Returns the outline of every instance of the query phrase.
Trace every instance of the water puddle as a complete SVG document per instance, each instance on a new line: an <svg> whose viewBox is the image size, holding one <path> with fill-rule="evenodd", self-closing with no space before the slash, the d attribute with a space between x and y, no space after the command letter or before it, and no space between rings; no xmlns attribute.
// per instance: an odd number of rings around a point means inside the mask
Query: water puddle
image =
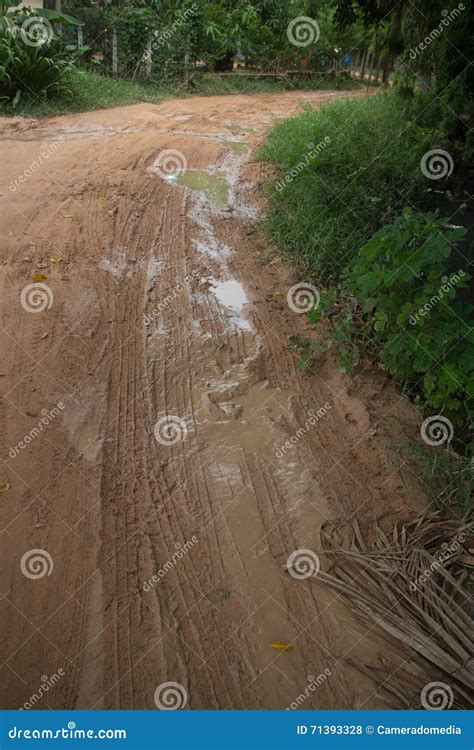
<svg viewBox="0 0 474 750"><path fill-rule="evenodd" d="M247 153L249 147L243 142L238 141L224 140L223 145L234 153L240 155Z"/></svg>
<svg viewBox="0 0 474 750"><path fill-rule="evenodd" d="M177 177L172 181L194 190L203 192L206 196L216 207L223 208L228 204L230 186L228 182L225 178L209 174L203 171L197 170L188 170L176 176Z"/></svg>
<svg viewBox="0 0 474 750"><path fill-rule="evenodd" d="M32 142L60 142L74 140L95 139L125 134L134 134L139 132L137 128L125 127L120 129L91 124L92 125L82 127L78 126L72 126L66 129L62 129L34 128L22 130L16 129L8 129L0 133L0 140L8 140L13 139L17 141Z"/></svg>
<svg viewBox="0 0 474 750"><path fill-rule="evenodd" d="M253 329L249 321L242 316L243 308L249 302L243 286L240 282L236 280L218 281L212 278L206 280L210 285L209 291L216 297L219 303L230 311L230 321L243 330L252 331Z"/></svg>
<svg viewBox="0 0 474 750"><path fill-rule="evenodd" d="M232 131L232 132L237 134L242 133L254 133L258 132L254 129L249 127L244 127L242 126L238 123L229 123L224 125L225 128Z"/></svg>

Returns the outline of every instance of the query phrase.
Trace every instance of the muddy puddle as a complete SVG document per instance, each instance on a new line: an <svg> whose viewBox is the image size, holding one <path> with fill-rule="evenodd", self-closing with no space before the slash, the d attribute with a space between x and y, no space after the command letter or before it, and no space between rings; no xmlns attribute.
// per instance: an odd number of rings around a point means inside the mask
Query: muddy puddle
<svg viewBox="0 0 474 750"><path fill-rule="evenodd" d="M239 141L233 141L223 140L223 145L234 153L238 155L243 155L247 153L248 147L246 143Z"/></svg>
<svg viewBox="0 0 474 750"><path fill-rule="evenodd" d="M245 316L244 311L249 302L243 286L240 282L234 279L223 281L218 281L212 278L205 281L209 284L208 293L212 294L226 311L228 322L243 330L252 331L253 327L249 321Z"/></svg>
<svg viewBox="0 0 474 750"><path fill-rule="evenodd" d="M228 181L224 178L216 175L212 175L200 170L186 170L186 171L172 178L168 179L193 190L203 192L208 199L218 208L223 208L228 204L230 187Z"/></svg>

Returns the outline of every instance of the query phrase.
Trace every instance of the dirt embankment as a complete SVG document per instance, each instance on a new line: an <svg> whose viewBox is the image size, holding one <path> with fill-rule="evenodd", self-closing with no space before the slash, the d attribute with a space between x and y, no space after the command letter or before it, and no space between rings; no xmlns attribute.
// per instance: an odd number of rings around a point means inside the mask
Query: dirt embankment
<svg viewBox="0 0 474 750"><path fill-rule="evenodd" d="M402 487L391 448L415 423L414 412L379 372L365 362L355 377L340 376L331 355L305 375L297 369L298 357L288 349L288 336L306 332L305 316L292 310L286 295L299 278L280 261L269 256L262 229L264 167L248 160L273 120L295 113L302 99L316 104L344 94L328 92L186 99L58 118L44 122L2 122L1 314L0 365L2 460L0 482L10 482L1 499L2 559L2 608L1 707L19 708L29 701L37 708L156 708L162 683L177 682L187 708L284 708L297 701L302 708L386 707L384 692L345 661L372 663L389 648L364 631L335 594L288 564L289 555L302 550L312 566L321 523L358 517L362 521L405 512L411 501ZM174 159L189 170L174 180L167 170ZM395 665L404 654L391 654Z"/></svg>

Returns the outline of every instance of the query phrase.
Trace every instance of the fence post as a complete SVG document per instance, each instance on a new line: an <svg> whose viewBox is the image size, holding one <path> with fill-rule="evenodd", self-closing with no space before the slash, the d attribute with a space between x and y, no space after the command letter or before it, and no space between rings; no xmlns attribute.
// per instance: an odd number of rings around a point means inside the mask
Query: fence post
<svg viewBox="0 0 474 750"><path fill-rule="evenodd" d="M375 54L373 53L369 53L370 59L368 66L368 84L370 83L373 69L373 66L375 58Z"/></svg>
<svg viewBox="0 0 474 750"><path fill-rule="evenodd" d="M358 48L352 57L350 67L351 77L352 77L356 78L357 72L359 68L360 58L360 51Z"/></svg>
<svg viewBox="0 0 474 750"><path fill-rule="evenodd" d="M147 47L145 53L145 66L146 76L149 77L151 76L152 68L152 59L153 55L152 48L152 35L150 34L147 40Z"/></svg>
<svg viewBox="0 0 474 750"><path fill-rule="evenodd" d="M366 64L367 60L367 54L368 56L367 50L364 50L362 54L362 59L360 71L360 80L362 81L364 80Z"/></svg>
<svg viewBox="0 0 474 750"><path fill-rule="evenodd" d="M83 28L80 26L78 26L77 29L77 44L78 48L81 48L83 45Z"/></svg>
<svg viewBox="0 0 474 750"><path fill-rule="evenodd" d="M392 68L393 59L391 56L387 56L383 61L382 80L382 85L387 85L388 81Z"/></svg>
<svg viewBox="0 0 474 750"><path fill-rule="evenodd" d="M112 72L114 76L118 76L118 56L117 35L117 31L116 27L113 27L112 32Z"/></svg>
<svg viewBox="0 0 474 750"><path fill-rule="evenodd" d="M190 56L189 49L185 49L184 64L185 67L184 72L184 85L188 87L189 81L189 64Z"/></svg>
<svg viewBox="0 0 474 750"><path fill-rule="evenodd" d="M377 56L376 61L376 63L374 80L377 82L379 81L380 65L380 60Z"/></svg>

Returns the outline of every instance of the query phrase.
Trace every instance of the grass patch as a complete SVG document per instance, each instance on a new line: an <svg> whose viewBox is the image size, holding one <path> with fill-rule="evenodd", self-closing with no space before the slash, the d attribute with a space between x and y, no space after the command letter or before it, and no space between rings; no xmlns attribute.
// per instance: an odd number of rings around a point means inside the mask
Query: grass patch
<svg viewBox="0 0 474 750"><path fill-rule="evenodd" d="M195 81L193 91L202 95L218 95L270 93L276 93L284 91L300 90L304 91L315 90L351 90L361 88L360 84L356 81L343 76L305 76L290 78L255 78L242 74L234 74L220 77L205 75Z"/></svg>
<svg viewBox="0 0 474 750"><path fill-rule="evenodd" d="M40 97L28 96L23 97L16 108L3 104L0 110L2 114L7 116L20 115L27 117L45 117L69 113L89 111L143 102L159 103L164 99L176 96L180 88L159 88L155 85L150 85L123 79L117 80L91 72L82 70L77 70L72 73L70 85L71 91L70 95L59 98L44 99Z"/></svg>
<svg viewBox="0 0 474 750"><path fill-rule="evenodd" d="M76 70L71 75L69 85L70 93L60 98L56 97L45 98L24 94L19 102L15 107L4 102L0 104L0 115L8 116L43 117L122 106L142 102L148 102L157 104L166 99L178 97L240 94L273 93L288 90L304 90L346 88L358 88L359 84L351 80L340 78L314 78L293 81L265 79L248 79L241 75L218 78L202 76L191 81L188 88L184 88L179 82L159 85L155 82L148 83L123 79L116 80L100 74L84 70Z"/></svg>
<svg viewBox="0 0 474 750"><path fill-rule="evenodd" d="M438 512L444 517L448 518L452 516L453 512L460 517L467 519L472 512L474 493L474 478L472 470L472 454L461 456L450 448L444 449L430 449L418 443L412 443L409 445L398 449L400 457L410 468L414 475L420 478L428 499L433 509Z"/></svg>
<svg viewBox="0 0 474 750"><path fill-rule="evenodd" d="M301 367L307 367L332 345L338 350L340 372L349 373L358 365L363 352L388 372L427 417L447 421L452 440L449 453L440 448L420 461L432 503L466 511L471 487L466 480L466 470L472 455L471 437L474 387L474 307L461 297L469 282L468 261L460 247L467 230L451 226L461 220L454 206L443 219L434 211L435 190L460 189L447 178L434 182L422 170L422 158L433 149L444 149L456 165L456 180L463 171L463 144L448 142L441 129L438 103L421 96L408 103L395 93L389 92L361 99L340 100L319 109L307 106L300 116L275 124L260 154L277 169L277 180L270 186L271 210L267 226L280 251L303 269L307 281L313 280L321 292L307 316L313 324L325 318L328 324L325 338L289 342L303 353Z"/></svg>
<svg viewBox="0 0 474 750"><path fill-rule="evenodd" d="M409 120L405 109L397 96L390 92L361 99L336 101L318 110L308 105L300 116L278 123L271 131L260 156L273 163L278 171L278 182L269 189L273 207L268 222L270 231L282 252L324 282L333 283L361 245L379 228L394 218L409 202L421 207L426 201L426 188L432 186L420 171L420 160L433 143L432 134ZM326 140L328 145L318 151L317 146Z"/></svg>

